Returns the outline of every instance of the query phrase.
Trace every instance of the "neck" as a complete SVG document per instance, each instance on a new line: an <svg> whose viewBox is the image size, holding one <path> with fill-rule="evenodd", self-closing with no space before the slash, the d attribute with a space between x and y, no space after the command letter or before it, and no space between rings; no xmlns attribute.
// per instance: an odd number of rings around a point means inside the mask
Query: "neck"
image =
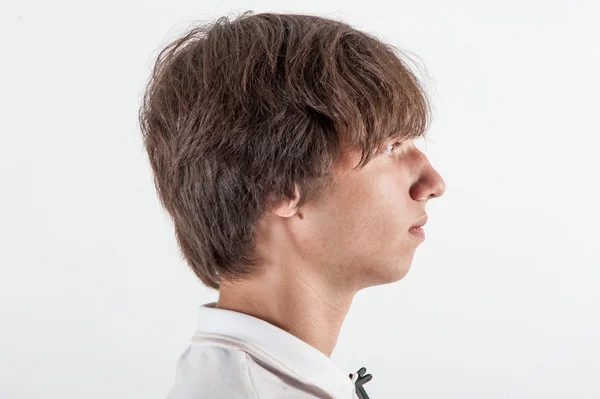
<svg viewBox="0 0 600 399"><path fill-rule="evenodd" d="M350 291L345 293L336 290L318 278L311 277L306 274L297 273L283 268L271 268L270 271L243 281L221 281L220 294L216 307L239 312L259 318L288 332L330 357L336 345L342 325L351 305L355 292Z"/></svg>

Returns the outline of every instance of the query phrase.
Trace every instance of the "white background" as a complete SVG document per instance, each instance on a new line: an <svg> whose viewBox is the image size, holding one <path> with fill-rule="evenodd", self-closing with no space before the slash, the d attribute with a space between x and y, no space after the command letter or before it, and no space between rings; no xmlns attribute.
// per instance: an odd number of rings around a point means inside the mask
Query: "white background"
<svg viewBox="0 0 600 399"><path fill-rule="evenodd" d="M170 220L159 205L137 123L137 109L152 60L167 42L195 22L247 10L306 13L342 19L420 57L429 74L427 84L434 99L434 119L428 139L419 144L447 183L446 195L428 204L427 239L417 250L410 273L400 282L361 291L355 298L332 358L348 374L365 365L374 378L367 386L371 398L600 398L600 349L600 246L599 242L600 102L600 4L595 1L314 1L61 1L1 2L0 17L1 206L0 211L0 398L164 398L172 385L177 360L195 329L197 306L217 299L217 293L201 286L179 255Z"/></svg>

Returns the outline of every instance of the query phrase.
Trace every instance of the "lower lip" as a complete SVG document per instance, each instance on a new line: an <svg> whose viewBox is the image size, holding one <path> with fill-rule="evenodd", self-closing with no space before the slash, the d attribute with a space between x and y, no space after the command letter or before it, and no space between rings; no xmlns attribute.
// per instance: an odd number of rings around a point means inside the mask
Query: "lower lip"
<svg viewBox="0 0 600 399"><path fill-rule="evenodd" d="M409 229L409 233L414 236L424 239L425 238L425 234L424 230L420 227L413 227Z"/></svg>

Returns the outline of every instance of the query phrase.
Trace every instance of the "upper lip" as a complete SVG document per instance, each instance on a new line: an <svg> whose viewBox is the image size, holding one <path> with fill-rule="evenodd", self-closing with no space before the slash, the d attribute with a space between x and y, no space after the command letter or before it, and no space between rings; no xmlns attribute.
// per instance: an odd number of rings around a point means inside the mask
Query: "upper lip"
<svg viewBox="0 0 600 399"><path fill-rule="evenodd" d="M416 227L421 227L427 223L428 217L429 216L425 215L420 219L419 219L415 225L411 226L411 228Z"/></svg>

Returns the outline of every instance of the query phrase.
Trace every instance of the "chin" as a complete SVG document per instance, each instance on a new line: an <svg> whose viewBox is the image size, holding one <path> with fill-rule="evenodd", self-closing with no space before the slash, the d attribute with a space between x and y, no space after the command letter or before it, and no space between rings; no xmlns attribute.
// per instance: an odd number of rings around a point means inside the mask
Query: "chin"
<svg viewBox="0 0 600 399"><path fill-rule="evenodd" d="M363 288L394 283L399 281L405 277L408 273L410 269L410 264L401 263L401 264L392 265L387 269L387 273L378 273L374 275L369 276L368 280L366 280L370 282Z"/></svg>
<svg viewBox="0 0 600 399"><path fill-rule="evenodd" d="M403 268L397 271L396 276L397 276L394 280L394 282L398 281L404 278L408 273L410 269L410 265L408 265L408 267Z"/></svg>
<svg viewBox="0 0 600 399"><path fill-rule="evenodd" d="M371 253L369 257L362 257L358 256L354 257L353 267L354 271L355 282L359 287L364 288L393 283L399 281L405 277L410 270L412 264L414 251L407 251L405 250L400 253L381 255L381 251L376 255Z"/></svg>
<svg viewBox="0 0 600 399"><path fill-rule="evenodd" d="M386 277L386 281L383 283L393 283L399 281L405 277L408 273L410 269L410 264L406 265L407 264L398 264L395 268L391 269L390 272Z"/></svg>

